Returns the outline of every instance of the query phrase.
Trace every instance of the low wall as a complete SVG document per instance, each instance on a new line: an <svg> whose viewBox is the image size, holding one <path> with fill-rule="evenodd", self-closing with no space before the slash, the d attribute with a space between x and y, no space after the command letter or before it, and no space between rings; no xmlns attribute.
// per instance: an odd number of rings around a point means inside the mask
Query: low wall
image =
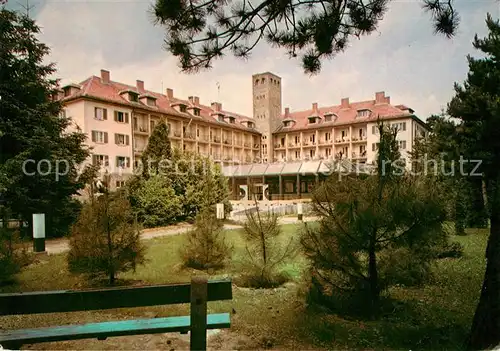
<svg viewBox="0 0 500 351"><path fill-rule="evenodd" d="M259 201L258 206L259 210L262 212L272 211L280 216L291 215L297 215L297 203L299 202L303 203L303 214L306 215L311 212L311 205L310 201L282 201L278 202L266 201ZM245 218L245 212L249 211L254 213L257 209L254 202L247 201L231 201L232 207L233 205L233 210L230 215L231 219L240 220Z"/></svg>

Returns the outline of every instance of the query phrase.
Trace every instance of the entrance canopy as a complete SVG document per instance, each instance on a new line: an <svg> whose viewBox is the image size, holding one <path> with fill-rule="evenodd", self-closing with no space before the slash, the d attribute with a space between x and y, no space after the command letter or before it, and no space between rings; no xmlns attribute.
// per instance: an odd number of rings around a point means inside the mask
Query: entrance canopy
<svg viewBox="0 0 500 351"><path fill-rule="evenodd" d="M352 163L347 160L336 161L334 160L316 160L314 161L304 161L280 163L261 163L238 165L234 165L222 167L223 174L227 177L250 177L273 176L287 176L299 174L304 175L315 175L319 174L327 176L334 172L354 172L369 173L369 167L360 167L360 165Z"/></svg>

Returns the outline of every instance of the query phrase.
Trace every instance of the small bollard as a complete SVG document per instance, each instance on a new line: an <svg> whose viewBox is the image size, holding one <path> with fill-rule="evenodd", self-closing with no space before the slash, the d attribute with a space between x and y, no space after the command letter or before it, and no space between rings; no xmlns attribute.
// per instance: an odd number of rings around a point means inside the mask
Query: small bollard
<svg viewBox="0 0 500 351"><path fill-rule="evenodd" d="M216 205L216 215L217 219L223 219L225 218L224 213L224 205L223 203L219 203L217 204Z"/></svg>
<svg viewBox="0 0 500 351"><path fill-rule="evenodd" d="M303 206L302 208L303 204L301 203L297 203L297 210L298 216L298 220L301 221L303 220Z"/></svg>
<svg viewBox="0 0 500 351"><path fill-rule="evenodd" d="M33 240L34 238L33 247L33 252L45 252L45 214L33 214Z"/></svg>

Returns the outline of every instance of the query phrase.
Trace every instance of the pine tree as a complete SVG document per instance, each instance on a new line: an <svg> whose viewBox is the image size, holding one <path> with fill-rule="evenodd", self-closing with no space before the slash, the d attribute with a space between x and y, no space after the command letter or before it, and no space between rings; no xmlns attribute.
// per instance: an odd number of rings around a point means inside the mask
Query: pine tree
<svg viewBox="0 0 500 351"><path fill-rule="evenodd" d="M65 235L69 227L76 217L79 209L78 202L72 198L84 185L78 178L77 166L89 156L89 150L84 146L85 135L79 132L69 133L65 131L71 122L69 118L60 116L61 103L52 99L57 90L57 81L49 78L55 71L54 64L45 64L44 60L50 49L36 38L40 31L34 21L23 15L4 9L0 9L0 171L3 175L0 180L7 206L15 216L31 223L33 213L45 213L47 221L47 234L53 236Z"/></svg>
<svg viewBox="0 0 500 351"><path fill-rule="evenodd" d="M152 175L164 172L168 167L171 160L172 153L171 144L169 138L169 127L163 120L157 124L150 137L146 148L142 156L142 178L147 179Z"/></svg>
<svg viewBox="0 0 500 351"><path fill-rule="evenodd" d="M428 254L430 246L445 239L441 226L444 219L444 211L439 191L426 180L412 177L403 171L396 137L397 132L379 124L380 141L376 164L378 171L376 175L352 175L340 178L332 176L313 193L313 204L315 212L321 217L319 228L309 228L305 231L301 241L306 254L311 263L311 296L317 296L320 301L335 309L350 306L352 313L355 308L366 307L366 311L375 317L379 313L381 292L398 280L413 274L412 270L428 270L427 263L431 258ZM401 266L397 273L403 277L396 277L388 270L382 270L381 267L391 268L388 261L400 262Z"/></svg>
<svg viewBox="0 0 500 351"><path fill-rule="evenodd" d="M486 21L489 32L488 36L482 39L476 35L473 42L474 48L481 51L483 58L468 57L469 73L463 85L455 84L455 94L448 107L448 112L451 116L459 119L460 123L456 134L466 160L481 160L481 168L475 171L479 178L483 175L486 184L488 208L491 225L486 254L487 263L479 302L474 316L468 345L468 349L481 350L494 347L500 344L500 83L500 21L494 20L488 13ZM471 162L465 170L470 173L477 164Z"/></svg>
<svg viewBox="0 0 500 351"><path fill-rule="evenodd" d="M134 214L125 193L121 190L114 192L109 191L109 176L104 176L104 184L102 188L92 193L90 201L84 205L78 220L72 228L70 240L70 249L67 258L70 273L86 275L90 280L99 280L106 278L110 285L114 284L118 273L136 269L137 266L145 262L144 254L145 248L140 238L140 231Z"/></svg>

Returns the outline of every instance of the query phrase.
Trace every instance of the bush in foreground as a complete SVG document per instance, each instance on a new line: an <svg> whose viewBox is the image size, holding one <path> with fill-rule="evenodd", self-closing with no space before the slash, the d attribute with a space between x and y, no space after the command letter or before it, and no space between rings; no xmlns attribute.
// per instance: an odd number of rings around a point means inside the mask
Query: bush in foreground
<svg viewBox="0 0 500 351"><path fill-rule="evenodd" d="M144 248L140 240L140 233L129 202L123 192L106 193L84 205L77 223L73 226L70 239L70 250L68 254L68 266L71 273L84 275L91 280L100 280L107 278L110 285L114 284L117 273L135 270L136 266L144 263Z"/></svg>
<svg viewBox="0 0 500 351"><path fill-rule="evenodd" d="M12 281L13 276L20 271L22 267L30 263L31 259L31 255L27 252L26 247L23 246L18 232L9 228L0 227L0 285L6 284Z"/></svg>
<svg viewBox="0 0 500 351"><path fill-rule="evenodd" d="M260 212L257 207L257 211L254 212L246 211L247 220L244 225L244 235L247 241L246 250L246 254L241 264L241 274L238 280L240 285L255 288L270 288L278 286L286 282L288 279L287 275L280 269L282 264L294 257L297 248L292 237L288 243L284 243L280 241L281 229L278 220L278 216L272 212Z"/></svg>
<svg viewBox="0 0 500 351"><path fill-rule="evenodd" d="M225 240L223 230L223 225L222 221L217 219L214 213L208 210L204 210L196 217L194 229L187 234L187 245L181 248L181 256L185 266L197 269L218 269L224 267L227 261L231 256L233 248Z"/></svg>

